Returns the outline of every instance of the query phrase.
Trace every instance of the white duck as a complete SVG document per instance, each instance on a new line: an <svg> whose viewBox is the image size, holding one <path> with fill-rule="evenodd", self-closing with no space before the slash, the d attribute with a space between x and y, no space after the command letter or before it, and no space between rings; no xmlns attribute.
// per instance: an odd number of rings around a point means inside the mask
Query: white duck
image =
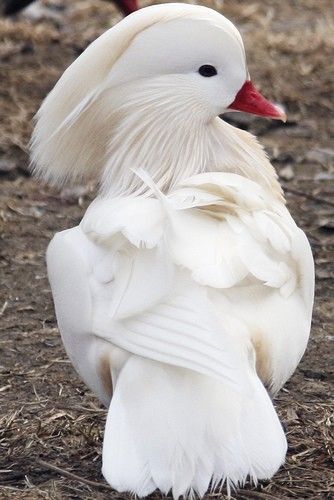
<svg viewBox="0 0 334 500"><path fill-rule="evenodd" d="M48 269L60 331L68 354L81 377L109 408L103 446L103 474L113 488L146 496L158 487L164 494L171 490L174 498L195 493L201 496L219 484L242 485L249 476L254 480L271 477L283 463L288 445L266 388L274 395L292 374L305 350L310 328L314 283L313 260L307 239L288 213L275 172L255 138L217 118L229 108L281 119L284 113L257 93L249 79L242 40L233 24L217 12L204 7L179 4L151 6L134 13L101 36L68 68L41 107L33 139L33 160L38 174L51 181L100 177L102 191L86 212L80 226L56 234L47 251Z"/></svg>

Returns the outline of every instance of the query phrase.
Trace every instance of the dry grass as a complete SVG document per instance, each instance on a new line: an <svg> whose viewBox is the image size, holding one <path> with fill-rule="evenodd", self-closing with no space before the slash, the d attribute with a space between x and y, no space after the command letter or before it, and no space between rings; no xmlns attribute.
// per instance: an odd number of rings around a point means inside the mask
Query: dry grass
<svg viewBox="0 0 334 500"><path fill-rule="evenodd" d="M102 436L105 412L94 397L78 379L63 350L56 327L44 263L45 247L55 231L76 225L93 194L85 193L78 201L78 194L66 192L61 195L24 175L28 161L27 144L31 131L31 119L41 101L63 70L91 41L117 19L116 9L106 2L89 0L67 3L63 0L54 0L43 3L58 6L58 10L51 10L51 17L34 22L21 16L16 21L0 19L0 56L2 60L0 84L0 153L0 169L9 169L1 178L0 209L1 242L0 331L0 396L1 400L0 431L0 498L31 499L85 499L130 498L112 491L104 482L100 472ZM235 494L237 499L333 499L334 480L331 426L333 417L333 307L334 273L332 264L334 252L333 191L333 151L322 151L331 147L334 121L330 115L333 67L332 0L265 0L254 2L225 0L223 11L239 25L245 38L252 77L268 96L284 103L291 121L285 126L256 119L239 122L258 134L272 156L287 191L289 208L311 240L317 266L317 297L311 341L307 353L295 375L279 395L276 405L287 431L290 450L286 463L271 481ZM221 7L221 2L201 2ZM224 498L223 492L207 496Z"/></svg>

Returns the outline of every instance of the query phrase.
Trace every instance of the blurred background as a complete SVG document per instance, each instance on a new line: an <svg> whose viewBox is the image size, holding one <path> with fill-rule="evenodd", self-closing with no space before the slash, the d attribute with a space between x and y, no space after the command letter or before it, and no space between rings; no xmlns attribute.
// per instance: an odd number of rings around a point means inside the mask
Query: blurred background
<svg viewBox="0 0 334 500"><path fill-rule="evenodd" d="M55 232L76 225L94 196L94 186L80 186L56 190L36 182L29 175L29 142L35 112L66 67L99 35L123 17L119 7L111 1L93 0L40 0L13 16L3 16L7 3L3 0L0 4L0 335L0 498L51 499L125 499L131 497L110 492L101 475L101 448L105 411L78 378L64 352L56 326L44 260L46 247ZM240 30L244 39L252 79L265 96L285 106L289 122L283 124L241 114L229 114L226 119L258 136L271 158L285 190L288 206L298 224L306 231L311 243L316 263L317 291L311 342L304 358L296 373L279 395L276 405L287 432L290 448L287 462L273 479L234 495L238 499L326 499L332 498L333 478L330 471L333 458L332 436L334 333L333 320L334 298L334 177L333 52L334 4L332 0L202 0L201 4L214 8L230 18ZM141 7L153 2L138 0ZM224 498L222 493L207 497Z"/></svg>

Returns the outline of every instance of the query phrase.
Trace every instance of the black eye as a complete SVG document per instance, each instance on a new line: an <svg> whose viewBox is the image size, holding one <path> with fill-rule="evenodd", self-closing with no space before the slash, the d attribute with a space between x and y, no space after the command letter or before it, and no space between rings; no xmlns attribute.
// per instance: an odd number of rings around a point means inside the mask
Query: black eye
<svg viewBox="0 0 334 500"><path fill-rule="evenodd" d="M211 77L217 75L217 71L215 67L211 65L204 65L200 67L198 71L201 76L207 77Z"/></svg>

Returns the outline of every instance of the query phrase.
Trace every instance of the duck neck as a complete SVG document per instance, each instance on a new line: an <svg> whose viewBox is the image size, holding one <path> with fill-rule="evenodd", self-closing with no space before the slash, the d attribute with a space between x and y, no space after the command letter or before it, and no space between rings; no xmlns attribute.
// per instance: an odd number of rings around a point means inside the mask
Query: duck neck
<svg viewBox="0 0 334 500"><path fill-rule="evenodd" d="M264 151L254 136L228 124L219 118L203 118L203 114L191 106L191 102L184 102L183 109L170 107L163 103L150 107L148 112L144 102L140 113L129 113L128 107L131 103L118 109L116 123L108 149L107 159L102 180L102 194L108 196L117 196L143 193L143 183L136 173L137 169L144 169L151 177L161 191L166 193L187 178L203 172L232 172L243 176L256 182L265 188L275 198L283 201L282 191L275 172Z"/></svg>

